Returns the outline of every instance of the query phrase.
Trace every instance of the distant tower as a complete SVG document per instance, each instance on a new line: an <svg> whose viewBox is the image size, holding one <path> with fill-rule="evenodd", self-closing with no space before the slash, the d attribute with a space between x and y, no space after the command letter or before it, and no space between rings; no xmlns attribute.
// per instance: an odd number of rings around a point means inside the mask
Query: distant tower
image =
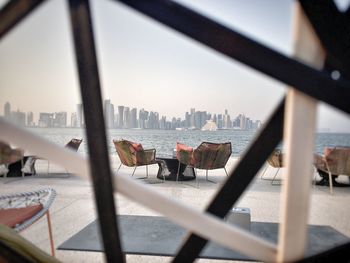
<svg viewBox="0 0 350 263"><path fill-rule="evenodd" d="M124 107L124 112L123 119L124 117L123 123L123 127L126 128L132 128L130 127L131 125L130 108L128 107Z"/></svg>
<svg viewBox="0 0 350 263"><path fill-rule="evenodd" d="M11 119L11 106L9 102L6 102L4 106L4 117L7 119Z"/></svg>
<svg viewBox="0 0 350 263"><path fill-rule="evenodd" d="M81 104L77 104L77 119L78 127L83 127L84 125L84 120L83 105Z"/></svg>
<svg viewBox="0 0 350 263"><path fill-rule="evenodd" d="M33 112L28 112L27 115L27 126L34 126L34 117Z"/></svg>
<svg viewBox="0 0 350 263"><path fill-rule="evenodd" d="M124 114L124 106L118 106L118 128L123 128Z"/></svg>
<svg viewBox="0 0 350 263"><path fill-rule="evenodd" d="M114 105L110 103L110 100L105 100L104 105L105 114L106 126L108 128L113 128L114 124Z"/></svg>
<svg viewBox="0 0 350 263"><path fill-rule="evenodd" d="M76 113L72 113L71 116L71 127L78 127L77 114Z"/></svg>
<svg viewBox="0 0 350 263"><path fill-rule="evenodd" d="M131 111L131 128L137 128L137 108L133 108Z"/></svg>

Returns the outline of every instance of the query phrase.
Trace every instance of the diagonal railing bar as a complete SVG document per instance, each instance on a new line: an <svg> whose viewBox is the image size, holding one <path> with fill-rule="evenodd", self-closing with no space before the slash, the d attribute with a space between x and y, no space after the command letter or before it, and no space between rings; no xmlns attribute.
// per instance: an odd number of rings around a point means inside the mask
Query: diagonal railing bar
<svg viewBox="0 0 350 263"><path fill-rule="evenodd" d="M265 262L273 262L277 255L276 245L234 225L228 224L219 218L211 214L204 212L197 208L186 204L157 191L148 186L133 179L128 174L119 174L112 179L115 181L114 188L115 193L118 192L126 197L163 215L173 222L218 244L246 255L251 258L258 259ZM28 131L9 122L0 116L0 140L12 143L37 155L53 161L56 163L65 167L85 180L89 180L89 160L84 156L42 138L38 135Z"/></svg>
<svg viewBox="0 0 350 263"><path fill-rule="evenodd" d="M141 1L135 0L113 0L121 2L134 9L191 38L213 49L218 52L243 63L286 84L294 87L304 93L319 100L321 100L350 114L350 80L333 80L328 73L317 70L293 59L283 55L224 26L192 10L172 1L156 0Z"/></svg>
<svg viewBox="0 0 350 263"><path fill-rule="evenodd" d="M216 194L206 209L206 211L215 215L221 218L225 217L225 216L241 195L246 189L254 178L257 173L268 157L280 142L282 140L283 132L284 109L285 103L285 99L283 99L274 112L267 123L245 152L242 158L237 165L235 169L231 172L229 177L221 188ZM196 259L208 241L194 234L190 234L179 251L173 262L192 262Z"/></svg>
<svg viewBox="0 0 350 263"><path fill-rule="evenodd" d="M20 22L37 7L42 3L45 1L43 0L33 0L29 1L17 0L12 0L7 3L0 11L0 39Z"/></svg>
<svg viewBox="0 0 350 263"><path fill-rule="evenodd" d="M321 1L313 0L299 0L300 4L317 34L321 42L326 49L331 60L337 62L335 66L340 67L337 69L346 71L346 75L350 77L350 23L346 16L346 14L339 11L333 0L325 0Z"/></svg>
<svg viewBox="0 0 350 263"><path fill-rule="evenodd" d="M122 251L119 233L117 223L116 212L113 194L113 182L111 176L110 164L106 138L105 126L102 103L101 88L99 78L98 69L90 9L88 0L69 0L71 23L75 47L75 52L77 63L85 119L89 153L91 174L94 187L95 199L99 217L100 229L102 235L106 258L108 262L125 262L125 256Z"/></svg>

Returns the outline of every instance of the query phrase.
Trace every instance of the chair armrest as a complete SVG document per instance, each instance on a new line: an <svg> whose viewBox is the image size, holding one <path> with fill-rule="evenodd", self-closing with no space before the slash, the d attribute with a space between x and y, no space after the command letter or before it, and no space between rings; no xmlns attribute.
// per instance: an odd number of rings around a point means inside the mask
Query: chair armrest
<svg viewBox="0 0 350 263"><path fill-rule="evenodd" d="M136 153L136 157L137 165L146 165L150 164L155 163L156 149L146 149L148 150L138 151Z"/></svg>

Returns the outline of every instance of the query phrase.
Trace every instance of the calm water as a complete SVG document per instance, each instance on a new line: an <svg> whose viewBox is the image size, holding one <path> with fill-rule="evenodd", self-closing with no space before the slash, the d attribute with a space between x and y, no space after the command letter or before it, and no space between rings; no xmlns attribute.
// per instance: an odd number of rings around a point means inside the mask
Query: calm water
<svg viewBox="0 0 350 263"><path fill-rule="evenodd" d="M180 131L172 130L168 131L162 130L133 130L111 129L107 131L109 152L112 154L116 153L112 141L114 139L125 139L142 143L144 148L155 148L158 156L167 156L171 155L172 151L176 144L176 142L181 142L190 146L195 147L204 141L217 142L231 142L232 146L233 156L239 156L246 148L255 135L257 131L222 130L213 132L196 130L188 131ZM87 152L85 131L83 129L59 128L29 128L29 130L46 138L51 141L60 145L64 145L72 138L83 138L84 140L79 150L80 153L86 154ZM322 153L325 146L350 146L350 133L346 134L336 133L320 133L316 135L315 152Z"/></svg>

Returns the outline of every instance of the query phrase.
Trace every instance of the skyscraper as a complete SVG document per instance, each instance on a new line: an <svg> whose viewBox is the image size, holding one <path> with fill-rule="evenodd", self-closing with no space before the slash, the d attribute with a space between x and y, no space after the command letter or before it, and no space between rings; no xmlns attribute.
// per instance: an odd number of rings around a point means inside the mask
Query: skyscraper
<svg viewBox="0 0 350 263"><path fill-rule="evenodd" d="M27 115L27 126L34 126L34 117L33 112L28 112Z"/></svg>
<svg viewBox="0 0 350 263"><path fill-rule="evenodd" d="M11 118L11 106L9 102L6 102L4 106L4 115L5 119L6 119L10 120Z"/></svg>
<svg viewBox="0 0 350 263"><path fill-rule="evenodd" d="M53 125L55 127L66 127L67 125L67 112L57 112L54 114Z"/></svg>
<svg viewBox="0 0 350 263"><path fill-rule="evenodd" d="M123 124L123 128L131 128L131 124L130 109L129 107L124 107L124 112L123 119L124 117Z"/></svg>
<svg viewBox="0 0 350 263"><path fill-rule="evenodd" d="M72 113L71 116L71 127L78 127L77 113L76 115L76 113Z"/></svg>
<svg viewBox="0 0 350 263"><path fill-rule="evenodd" d="M77 104L77 121L78 127L84 127L85 122L84 121L83 105L80 103L81 104Z"/></svg>
<svg viewBox="0 0 350 263"><path fill-rule="evenodd" d="M133 108L131 111L131 117L130 115L131 121L131 128L136 128L138 127L137 122L137 108Z"/></svg>
<svg viewBox="0 0 350 263"><path fill-rule="evenodd" d="M114 126L114 106L115 105L111 104L110 100L105 100L104 105L104 113L106 125L107 128L113 128Z"/></svg>
<svg viewBox="0 0 350 263"><path fill-rule="evenodd" d="M123 128L124 124L123 122L124 120L124 106L118 106L118 128Z"/></svg>

